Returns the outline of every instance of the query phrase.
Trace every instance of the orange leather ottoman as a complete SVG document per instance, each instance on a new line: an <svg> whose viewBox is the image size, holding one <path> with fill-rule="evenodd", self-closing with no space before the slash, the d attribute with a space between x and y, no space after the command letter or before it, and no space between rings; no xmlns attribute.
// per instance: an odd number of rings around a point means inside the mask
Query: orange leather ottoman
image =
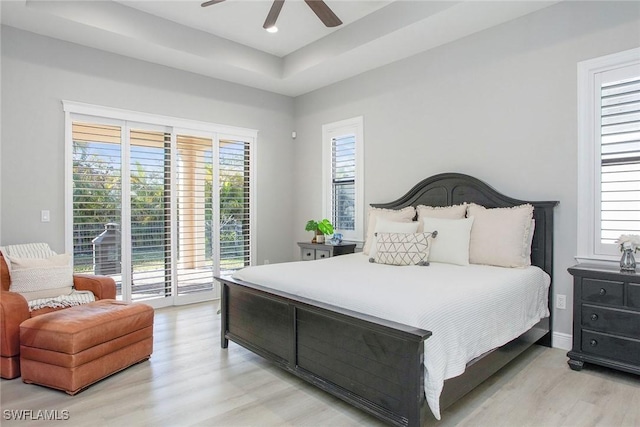
<svg viewBox="0 0 640 427"><path fill-rule="evenodd" d="M20 362L23 382L37 384L62 390L72 395L86 387L112 374L149 358L153 348L153 308L147 305L138 303L132 304L108 299L37 316L24 321L20 326Z"/></svg>

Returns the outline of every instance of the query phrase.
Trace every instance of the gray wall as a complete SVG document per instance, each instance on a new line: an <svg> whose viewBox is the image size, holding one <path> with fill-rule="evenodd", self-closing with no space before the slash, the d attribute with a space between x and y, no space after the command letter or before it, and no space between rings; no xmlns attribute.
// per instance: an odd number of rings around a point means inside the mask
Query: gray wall
<svg viewBox="0 0 640 427"><path fill-rule="evenodd" d="M521 199L561 201L556 211L555 281L557 292L568 295L571 303L572 286L566 268L573 264L576 251L576 62L640 46L640 2L566 2L433 50L294 99L66 43L10 28L2 27L2 115L0 244L47 240L56 250L64 250L63 117L61 99L258 129L258 260L285 261L299 256L294 241L309 239L304 222L321 214L321 125L363 114L365 127L365 203L394 200L423 178L440 172L455 171L477 176L507 195ZM556 311L556 331L571 334L570 310ZM52 223L40 223L40 209L51 209ZM291 140L290 131L297 130L297 140Z"/></svg>
<svg viewBox="0 0 640 427"><path fill-rule="evenodd" d="M69 100L105 106L255 129L259 130L257 146L257 220L258 262L268 259L272 262L290 260L293 240L292 221L293 201L291 197L293 176L289 166L293 160L291 132L293 128L293 102L291 98L124 57L2 26L2 63L1 198L1 244L41 241L47 242L57 251L64 251L64 117L61 100ZM51 223L40 223L40 212L43 208L51 211Z"/></svg>
<svg viewBox="0 0 640 427"><path fill-rule="evenodd" d="M365 165L365 200L366 204L395 200L423 178L442 172L461 172L478 177L505 194L521 199L561 201L556 210L554 279L557 293L567 294L571 303L572 283L566 269L575 263L576 247L577 151L577 62L591 58L640 46L640 3L565 2L433 50L296 98L295 106L297 138L295 142L296 196L295 236L299 239L305 238L304 222L321 214L321 125L360 115L364 115ZM556 331L571 334L571 313L569 309L556 311Z"/></svg>

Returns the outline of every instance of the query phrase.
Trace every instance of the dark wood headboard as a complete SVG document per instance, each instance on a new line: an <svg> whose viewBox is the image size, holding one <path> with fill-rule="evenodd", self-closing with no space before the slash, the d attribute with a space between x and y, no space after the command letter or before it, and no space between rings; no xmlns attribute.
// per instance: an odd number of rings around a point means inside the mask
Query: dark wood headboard
<svg viewBox="0 0 640 427"><path fill-rule="evenodd" d="M515 199L500 193L490 186L476 178L467 175L456 173L443 173L425 179L416 185L403 196L396 200L388 203L372 204L376 208L399 209L409 206L427 205L432 206L449 206L464 203L475 203L489 208L502 207L511 207L528 203L534 206L534 213L535 227L532 248L531 262L545 271L553 278L553 209L559 203L555 201L527 201Z"/></svg>

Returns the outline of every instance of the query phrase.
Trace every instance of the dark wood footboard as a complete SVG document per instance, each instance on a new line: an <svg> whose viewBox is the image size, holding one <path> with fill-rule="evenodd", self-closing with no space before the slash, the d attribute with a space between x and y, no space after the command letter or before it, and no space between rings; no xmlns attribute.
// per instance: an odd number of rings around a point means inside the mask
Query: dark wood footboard
<svg viewBox="0 0 640 427"><path fill-rule="evenodd" d="M424 394L424 379L423 371L424 341L430 336L431 332L296 297L282 292L267 290L259 286L227 278L218 278L222 285L222 348L227 347L229 339L277 364L284 369L359 408L389 423L399 426L422 426L427 409Z"/></svg>

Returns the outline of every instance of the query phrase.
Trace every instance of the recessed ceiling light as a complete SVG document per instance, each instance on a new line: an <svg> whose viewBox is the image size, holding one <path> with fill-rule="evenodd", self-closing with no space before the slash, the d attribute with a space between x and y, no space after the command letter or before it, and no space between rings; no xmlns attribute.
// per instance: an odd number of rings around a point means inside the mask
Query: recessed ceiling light
<svg viewBox="0 0 640 427"><path fill-rule="evenodd" d="M270 33L275 33L279 30L278 29L275 25L267 28L266 27L266 31Z"/></svg>

